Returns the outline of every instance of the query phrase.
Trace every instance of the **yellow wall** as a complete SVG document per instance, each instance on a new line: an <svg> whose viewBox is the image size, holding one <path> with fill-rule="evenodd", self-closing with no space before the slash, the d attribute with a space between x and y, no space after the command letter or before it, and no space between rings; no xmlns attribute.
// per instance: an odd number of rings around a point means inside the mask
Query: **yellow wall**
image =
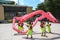
<svg viewBox="0 0 60 40"><path fill-rule="evenodd" d="M32 11L32 7L27 7L26 11L27 9L27 13L33 12Z"/></svg>
<svg viewBox="0 0 60 40"><path fill-rule="evenodd" d="M4 20L5 16L4 18L4 9L3 5L0 5L0 20ZM31 13L32 11L32 7L27 7L26 9L26 13Z"/></svg>
<svg viewBox="0 0 60 40"><path fill-rule="evenodd" d="M0 20L4 20L4 10L3 6L0 5Z"/></svg>

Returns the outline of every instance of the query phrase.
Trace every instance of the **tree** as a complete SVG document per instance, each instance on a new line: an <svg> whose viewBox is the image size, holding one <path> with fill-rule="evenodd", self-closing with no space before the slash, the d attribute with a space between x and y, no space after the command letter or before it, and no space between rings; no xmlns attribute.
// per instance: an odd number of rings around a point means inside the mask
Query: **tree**
<svg viewBox="0 0 60 40"><path fill-rule="evenodd" d="M56 18L60 19L59 15L60 17L60 0L45 0L43 3L39 3L37 6L36 10L41 9L45 10L46 11L50 11ZM42 7L43 7L43 8L42 9Z"/></svg>
<svg viewBox="0 0 60 40"><path fill-rule="evenodd" d="M39 3L36 9L37 10L41 9L44 10L44 4L42 2L40 5Z"/></svg>

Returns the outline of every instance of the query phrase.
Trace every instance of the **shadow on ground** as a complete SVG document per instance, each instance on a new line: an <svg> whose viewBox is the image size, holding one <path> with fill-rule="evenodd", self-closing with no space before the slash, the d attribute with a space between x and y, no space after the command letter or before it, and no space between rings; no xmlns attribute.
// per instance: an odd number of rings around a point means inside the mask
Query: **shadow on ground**
<svg viewBox="0 0 60 40"><path fill-rule="evenodd" d="M59 35L57 37L49 38L48 37L44 38L28 38L28 40L52 40L60 39L60 34L56 33L52 33L50 34ZM27 37L23 37L23 39L27 39ZM36 34L42 34L40 33L33 33ZM46 39L46 38L47 38L48 39Z"/></svg>
<svg viewBox="0 0 60 40"><path fill-rule="evenodd" d="M16 33L15 32L14 36L23 35L23 34L22 34L18 33L20 34ZM24 34L24 35L25 35L26 34Z"/></svg>

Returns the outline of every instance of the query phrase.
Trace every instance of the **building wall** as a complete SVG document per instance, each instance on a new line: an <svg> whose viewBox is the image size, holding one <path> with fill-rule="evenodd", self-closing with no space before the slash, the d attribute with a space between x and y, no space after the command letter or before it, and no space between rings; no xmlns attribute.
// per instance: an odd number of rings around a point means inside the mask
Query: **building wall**
<svg viewBox="0 0 60 40"><path fill-rule="evenodd" d="M24 7L18 6L9 6L8 4L8 7L6 6L1 5L0 8L0 20L8 20L13 18L15 14L15 17L17 12L21 12L22 15L26 15L24 14L28 13L32 12L32 7L26 7L22 6ZM11 9L11 7L12 7L12 8ZM25 10L26 10L26 11L25 12Z"/></svg>
<svg viewBox="0 0 60 40"><path fill-rule="evenodd" d="M4 7L0 5L0 20L4 20Z"/></svg>
<svg viewBox="0 0 60 40"><path fill-rule="evenodd" d="M27 13L31 13L32 11L32 7L27 7L27 10L26 8Z"/></svg>

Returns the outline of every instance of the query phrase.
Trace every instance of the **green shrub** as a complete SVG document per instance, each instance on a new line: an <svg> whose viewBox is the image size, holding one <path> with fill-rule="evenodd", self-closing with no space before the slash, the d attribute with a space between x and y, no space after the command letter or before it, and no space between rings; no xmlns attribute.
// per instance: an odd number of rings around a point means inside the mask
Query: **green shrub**
<svg viewBox="0 0 60 40"><path fill-rule="evenodd" d="M9 23L12 23L12 19L6 21Z"/></svg>

